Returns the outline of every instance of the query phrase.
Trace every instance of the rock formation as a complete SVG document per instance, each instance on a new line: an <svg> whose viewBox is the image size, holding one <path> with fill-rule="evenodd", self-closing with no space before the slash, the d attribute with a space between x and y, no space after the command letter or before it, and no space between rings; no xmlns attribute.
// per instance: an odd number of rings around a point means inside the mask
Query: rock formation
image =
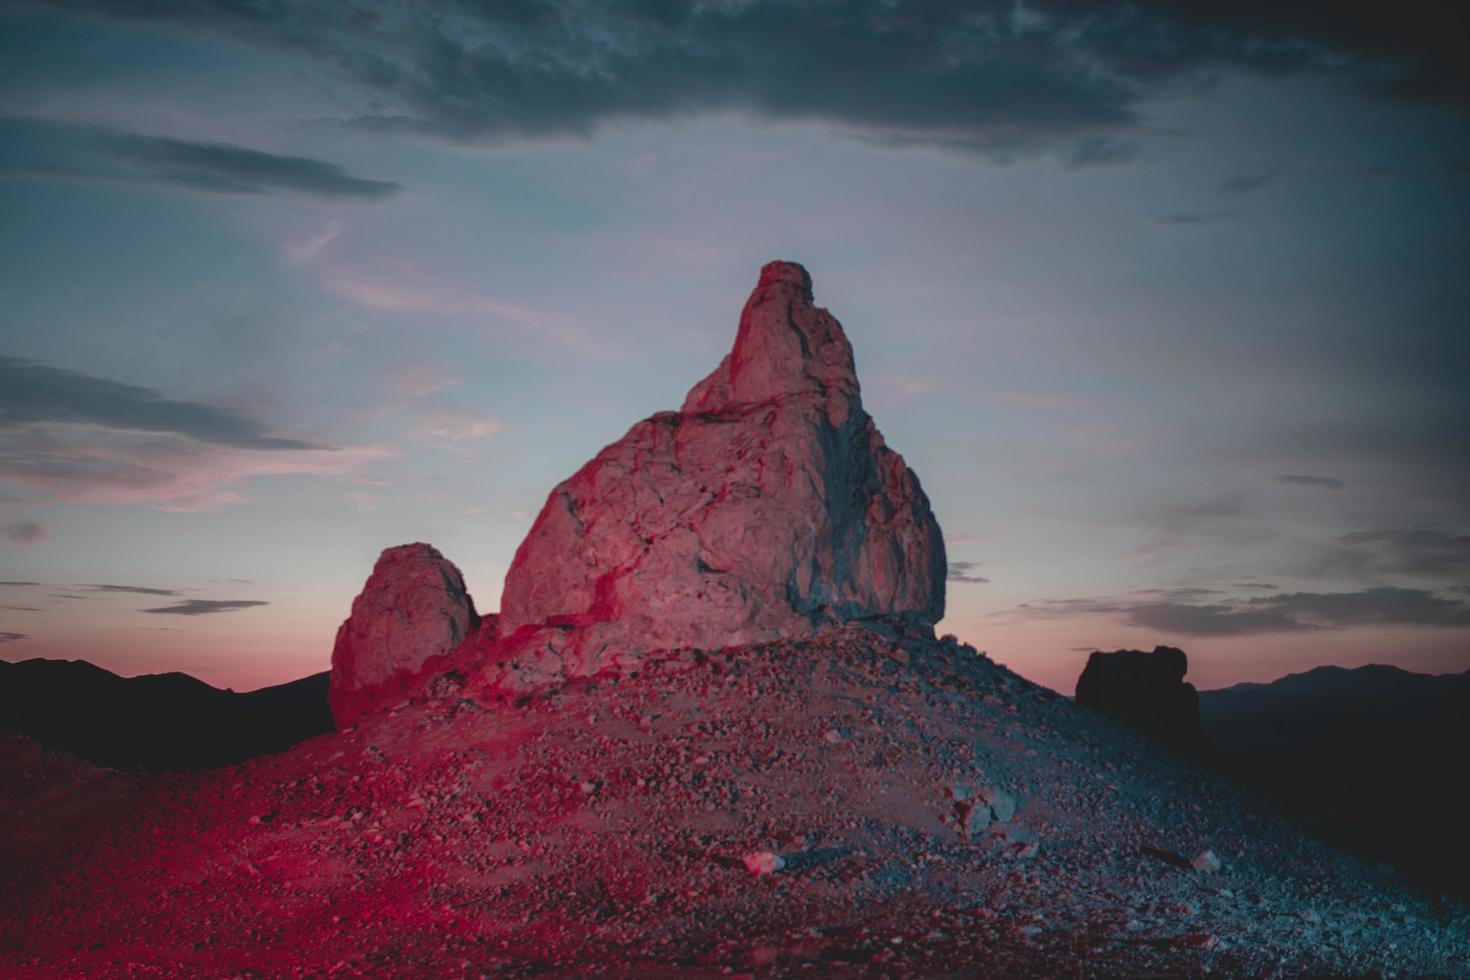
<svg viewBox="0 0 1470 980"><path fill-rule="evenodd" d="M1183 747L1203 747L1198 694L1192 685L1183 680L1187 670L1187 654L1176 648L1158 645L1151 654L1136 650L1122 650L1110 653L1092 652L1077 684L1076 703L1119 719L1133 727Z"/></svg>
<svg viewBox="0 0 1470 980"><path fill-rule="evenodd" d="M797 263L767 263L742 313L735 345L718 367L689 392L681 411L659 413L638 424L553 490L507 572L496 658L523 684L556 675L587 675L652 650L721 647L809 635L840 622L884 617L926 630L943 615L946 562L940 530L915 474L888 448L861 403L851 347L835 317L813 305L810 278Z"/></svg>
<svg viewBox="0 0 1470 980"><path fill-rule="evenodd" d="M333 651L328 697L337 726L345 728L383 704L398 700L411 693L426 674L447 664L449 655L479 628L480 621L459 570L433 547L420 543L384 549L363 589L354 601L350 615L338 631Z"/></svg>

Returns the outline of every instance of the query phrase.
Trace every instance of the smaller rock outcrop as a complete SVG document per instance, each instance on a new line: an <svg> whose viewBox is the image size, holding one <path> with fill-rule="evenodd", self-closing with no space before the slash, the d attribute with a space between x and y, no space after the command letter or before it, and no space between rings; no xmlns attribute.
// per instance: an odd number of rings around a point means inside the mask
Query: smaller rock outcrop
<svg viewBox="0 0 1470 980"><path fill-rule="evenodd" d="M1183 680L1187 671L1187 655L1177 647L1157 646L1151 654L1136 650L1092 653L1077 683L1076 702L1115 718L1133 727L1181 747L1204 748L1198 694L1193 686Z"/></svg>
<svg viewBox="0 0 1470 980"><path fill-rule="evenodd" d="M346 728L384 704L398 701L412 693L429 674L448 666L451 654L480 630L481 622L458 568L431 545L419 543L384 549L363 589L353 602L351 613L338 632L332 655L328 698L337 728Z"/></svg>

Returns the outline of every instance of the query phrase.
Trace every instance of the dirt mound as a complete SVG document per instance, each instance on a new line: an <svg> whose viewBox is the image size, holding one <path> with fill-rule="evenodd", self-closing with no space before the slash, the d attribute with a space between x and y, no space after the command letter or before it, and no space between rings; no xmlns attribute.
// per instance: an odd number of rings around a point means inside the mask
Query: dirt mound
<svg viewBox="0 0 1470 980"><path fill-rule="evenodd" d="M591 677L491 705L464 699L454 674L437 677L414 703L232 771L160 778L104 832L51 854L49 872L0 883L12 896L0 929L0 972L18 975L556 975L830 971L978 975L1298 974L1451 973L1470 956L1462 926L1446 927L1395 882L1268 817L1262 803L1112 721L1081 710L956 643L850 627L807 640L647 659L635 673Z"/></svg>

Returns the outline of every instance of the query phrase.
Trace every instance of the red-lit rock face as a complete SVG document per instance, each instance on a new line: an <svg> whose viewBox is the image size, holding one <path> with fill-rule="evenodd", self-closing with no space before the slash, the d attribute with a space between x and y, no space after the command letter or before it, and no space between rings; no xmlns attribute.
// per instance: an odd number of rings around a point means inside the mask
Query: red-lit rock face
<svg viewBox="0 0 1470 980"><path fill-rule="evenodd" d="M410 544L383 550L363 590L353 602L351 614L339 629L333 651L328 697L338 728L347 727L382 704L399 700L412 691L427 670L439 666L479 625L479 620L458 568L428 544Z"/></svg>
<svg viewBox="0 0 1470 980"><path fill-rule="evenodd" d="M851 348L836 318L813 305L809 276L793 262L767 264L743 312L735 345L716 370L690 391L680 412L661 413L639 423L553 491L509 569L502 601L498 659L520 671L520 681L592 673L644 651L687 647L714 648L807 635L845 620L886 616L929 627L943 614L945 563L941 533L916 476L884 441L861 404Z"/></svg>

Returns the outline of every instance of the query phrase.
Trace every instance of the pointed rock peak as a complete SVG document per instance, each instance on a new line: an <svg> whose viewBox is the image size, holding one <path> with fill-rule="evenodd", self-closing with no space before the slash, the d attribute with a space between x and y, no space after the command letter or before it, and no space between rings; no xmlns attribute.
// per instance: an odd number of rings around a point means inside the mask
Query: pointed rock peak
<svg viewBox="0 0 1470 980"><path fill-rule="evenodd" d="M349 618L340 626L332 655L328 697L338 728L346 727L386 703L396 702L409 694L428 671L454 651L481 624L458 568L429 544L417 543L388 548L381 554L361 593L355 598Z"/></svg>
<svg viewBox="0 0 1470 980"><path fill-rule="evenodd" d="M806 302L812 302L812 283L810 275L800 263L781 260L775 260L765 264L760 271L758 287L776 283L785 283L798 286Z"/></svg>
<svg viewBox="0 0 1470 980"><path fill-rule="evenodd" d="M805 636L855 620L897 619L925 631L943 615L946 564L940 531L916 476L890 448L861 406L851 348L838 320L812 303L810 278L796 263L767 264L741 315L735 344L718 368L691 390L680 413L664 412L640 423L554 489L507 571L491 685L531 686L556 676L585 675L635 661L642 653L683 648L717 648Z"/></svg>
<svg viewBox="0 0 1470 980"><path fill-rule="evenodd" d="M718 367L690 391L682 408L686 412L721 413L793 395L813 394L840 399L853 399L859 394L852 349L838 321L824 309L813 306L812 279L800 264L784 261L767 262L743 310L734 346ZM840 415L844 409L834 404L834 409Z"/></svg>

